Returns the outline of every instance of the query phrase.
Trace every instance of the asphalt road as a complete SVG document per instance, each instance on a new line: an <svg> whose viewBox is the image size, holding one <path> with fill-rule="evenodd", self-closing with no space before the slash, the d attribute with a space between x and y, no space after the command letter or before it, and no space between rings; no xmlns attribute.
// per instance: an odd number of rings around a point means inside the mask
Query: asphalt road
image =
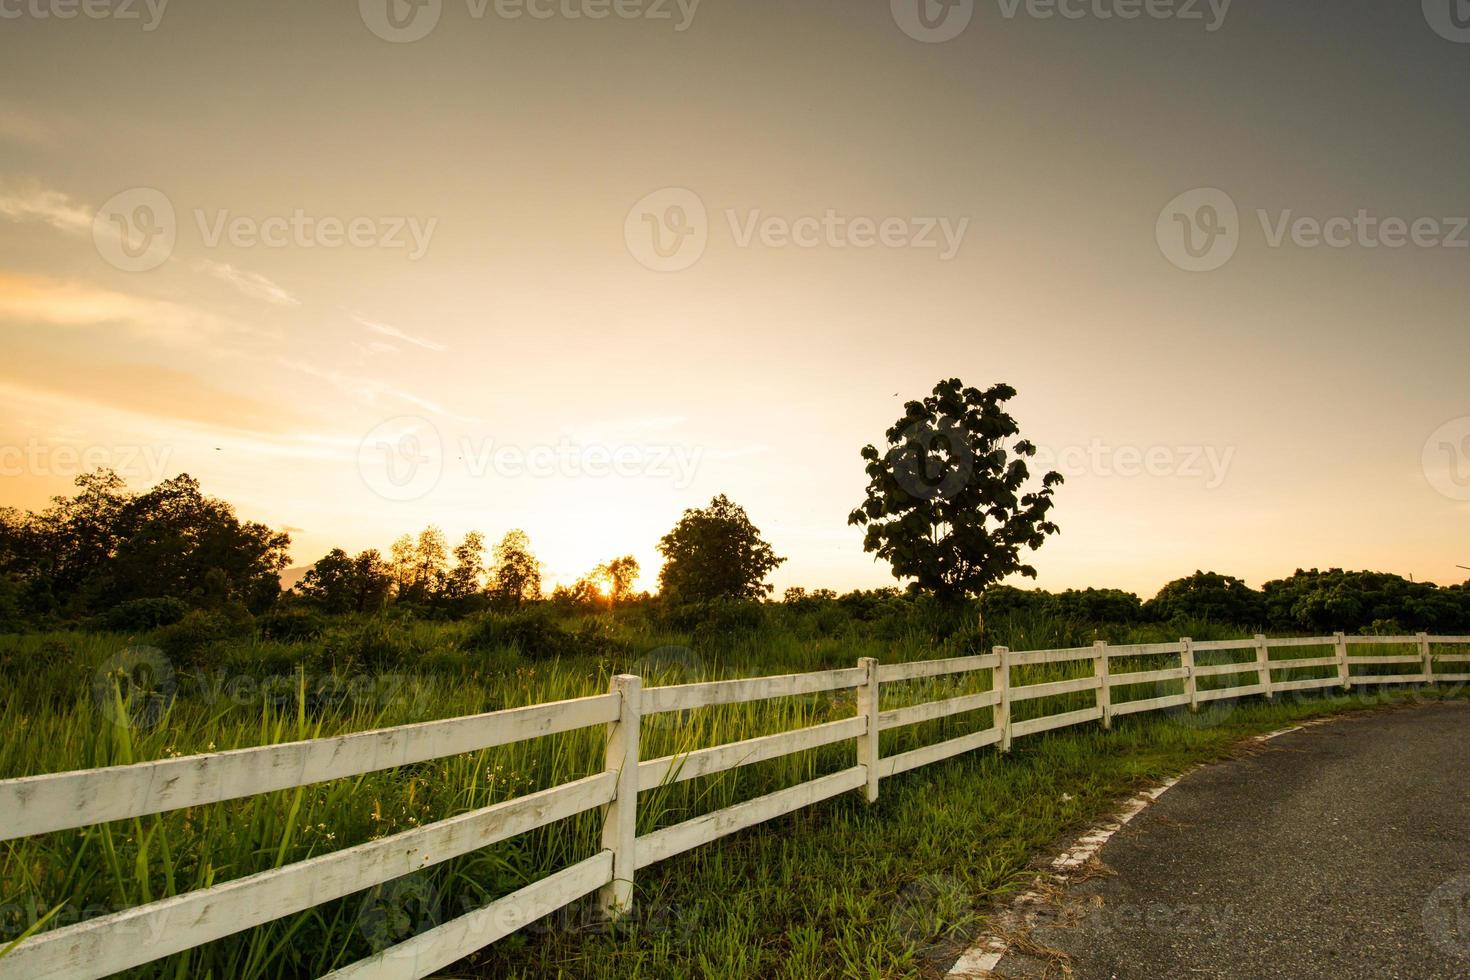
<svg viewBox="0 0 1470 980"><path fill-rule="evenodd" d="M1032 931L1034 942L1066 954L1077 980L1188 978L1370 978L1377 979L1470 977L1470 705L1449 702L1345 719L1277 737L1249 757L1202 769L1181 781L1112 838L1098 856L1116 875L1091 878L1069 887L1058 911ZM995 974L1013 978L1065 975L1059 959L1015 954L1005 957Z"/></svg>

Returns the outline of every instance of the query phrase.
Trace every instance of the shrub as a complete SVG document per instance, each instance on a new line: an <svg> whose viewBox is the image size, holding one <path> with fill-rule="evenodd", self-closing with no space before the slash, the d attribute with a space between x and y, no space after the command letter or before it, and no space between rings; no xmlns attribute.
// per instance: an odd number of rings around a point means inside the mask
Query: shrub
<svg viewBox="0 0 1470 980"><path fill-rule="evenodd" d="M405 628L380 617L373 617L361 622L344 624L328 628L321 635L320 641L324 660L334 668L342 669L357 666L376 669L392 669L412 663L415 659L415 647Z"/></svg>
<svg viewBox="0 0 1470 980"><path fill-rule="evenodd" d="M321 636L327 628L327 621L312 610L298 607L289 607L276 610L257 618L256 622L262 639L286 642L296 642L315 639Z"/></svg>
<svg viewBox="0 0 1470 980"><path fill-rule="evenodd" d="M577 642L575 637L558 627L553 621L549 610L540 606L533 606L519 610L485 612L474 621L466 641L471 649L485 651L501 648L515 648L524 656L532 658L552 656L577 652Z"/></svg>
<svg viewBox="0 0 1470 980"><path fill-rule="evenodd" d="M179 623L189 612L191 608L183 601L175 597L152 597L123 601L95 618L97 628L115 632L129 632L154 629Z"/></svg>
<svg viewBox="0 0 1470 980"><path fill-rule="evenodd" d="M229 603L214 609L196 609L188 612L174 624L161 628L156 635L158 645L177 666L187 667L202 665L210 649L219 642L250 634L253 629L253 617L241 604Z"/></svg>

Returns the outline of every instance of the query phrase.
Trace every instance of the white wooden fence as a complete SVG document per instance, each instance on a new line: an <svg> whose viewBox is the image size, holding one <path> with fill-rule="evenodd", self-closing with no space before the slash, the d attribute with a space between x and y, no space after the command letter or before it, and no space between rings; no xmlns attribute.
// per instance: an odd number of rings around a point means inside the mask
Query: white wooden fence
<svg viewBox="0 0 1470 980"><path fill-rule="evenodd" d="M329 975L334 978L421 978L595 891L603 913L614 918L631 907L635 872L702 844L853 790L875 801L882 779L992 744L1007 752L1014 738L1131 714L1230 698L1339 686L1470 681L1470 665L1444 673L1435 664L1470 664L1470 653L1434 652L1433 646L1470 644L1470 636L1357 637L1339 633L1331 637L1162 643L1016 652L1000 646L989 655L884 665L865 657L856 668L642 689L636 676L617 676L608 694L445 720L314 740L0 781L0 842L349 777L593 726L606 726L606 768L594 775L346 849L32 936L0 958L0 979L98 978L129 969L352 894L588 810L603 810L602 848L599 854ZM641 717L716 705L845 690L857 692L855 717L652 760L639 756ZM638 792L823 746L855 741L857 761L849 768L639 836L635 835ZM883 758L878 741L882 731L990 708L989 728ZM988 691L882 711L879 697L881 685L979 672L989 675ZM1095 693L1093 706L1013 722L1013 709L1020 702L1082 692ZM1080 676L1029 684L1014 683L1014 669L1069 663ZM1183 692L1115 703L1114 688L1183 681ZM1115 659L1177 655L1179 666L1131 672L1113 670ZM1352 645L1413 645L1412 655L1350 655ZM1272 648L1332 647L1332 655L1272 660ZM1253 651L1243 662L1196 665L1198 653ZM1323 678L1275 680L1277 671L1331 667L1336 671ZM1252 682L1201 690L1199 678L1245 676ZM1397 665L1410 671L1372 676L1351 673L1359 665Z"/></svg>

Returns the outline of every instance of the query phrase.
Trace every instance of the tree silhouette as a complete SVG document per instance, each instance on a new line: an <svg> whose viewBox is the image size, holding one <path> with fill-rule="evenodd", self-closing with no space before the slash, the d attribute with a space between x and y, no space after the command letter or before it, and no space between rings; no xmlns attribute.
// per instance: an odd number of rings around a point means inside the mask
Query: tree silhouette
<svg viewBox="0 0 1470 980"><path fill-rule="evenodd" d="M1045 474L1038 489L1025 490L1031 475L1026 461L1037 451L1028 440L1009 441L1020 433L1016 422L1003 408L1016 391L1002 383L982 391L952 379L936 384L930 397L906 403L904 415L886 431L884 452L869 444L861 452L869 479L866 501L849 515L849 524L865 526L864 549L889 562L896 579L913 579L918 587L949 601L976 594L1013 572L1035 578L1035 569L1021 560L1022 549L1036 549L1059 528L1046 518L1053 504L1053 488L1064 480L1056 471Z"/></svg>
<svg viewBox="0 0 1470 980"><path fill-rule="evenodd" d="M715 496L707 509L687 509L674 528L660 540L658 548L665 559L659 578L661 592L675 602L696 602L720 599L759 599L770 593L773 587L763 582L766 576L787 559L776 556L742 508L723 495Z"/></svg>

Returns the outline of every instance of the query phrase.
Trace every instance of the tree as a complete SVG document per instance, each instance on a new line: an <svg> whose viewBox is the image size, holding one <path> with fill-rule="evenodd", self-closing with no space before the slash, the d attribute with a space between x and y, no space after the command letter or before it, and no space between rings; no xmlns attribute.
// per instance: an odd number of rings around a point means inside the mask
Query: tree
<svg viewBox="0 0 1470 980"><path fill-rule="evenodd" d="M75 497L53 497L50 507L40 513L8 510L0 520L0 572L10 573L24 583L25 604L32 612L56 610L74 615L98 612L131 600L170 597L198 605L238 603L261 612L279 597L279 572L288 564L290 536L258 523L240 521L229 504L204 495L197 480L184 473L143 492L129 493L122 479L107 469L77 477Z"/></svg>
<svg viewBox="0 0 1470 980"><path fill-rule="evenodd" d="M392 571L399 601L422 604L429 604L440 598L444 592L448 573L448 545L442 530L432 525L420 532L416 540L408 535L403 535L392 544L391 551Z"/></svg>
<svg viewBox="0 0 1470 980"><path fill-rule="evenodd" d="M305 574L296 587L296 591L304 597L318 604L326 613L346 613L355 609L357 596L356 579L356 567L352 558L342 549L334 548L315 563Z"/></svg>
<svg viewBox="0 0 1470 980"><path fill-rule="evenodd" d="M454 550L455 564L446 581L445 591L448 599L455 600L465 600L479 592L486 573L484 559L485 543L483 535L471 530Z"/></svg>
<svg viewBox="0 0 1470 980"><path fill-rule="evenodd" d="M376 549L366 549L353 559L354 610L361 613L377 612L385 606L392 594L393 584L392 570Z"/></svg>
<svg viewBox="0 0 1470 980"><path fill-rule="evenodd" d="M632 596L632 588L639 575L639 564L633 556L626 555L600 565L594 575L605 584L608 601L615 606L626 601Z"/></svg>
<svg viewBox="0 0 1470 980"><path fill-rule="evenodd" d="M1199 620L1250 628L1261 626L1265 621L1265 607L1261 593L1249 588L1243 580L1213 572L1196 571L1193 575L1167 583L1156 597L1144 605L1144 612L1152 618L1165 621L1178 618Z"/></svg>
<svg viewBox="0 0 1470 980"><path fill-rule="evenodd" d="M491 588L492 597L502 604L515 605L539 599L542 593L540 564L530 550L529 538L525 531L516 529L508 532L494 548L493 584Z"/></svg>
<svg viewBox="0 0 1470 980"><path fill-rule="evenodd" d="M687 509L675 527L661 539L658 548L665 560L659 576L661 592L675 602L695 602L719 599L759 599L772 592L772 586L764 583L766 576L787 559L776 556L742 508L720 494L705 509Z"/></svg>
<svg viewBox="0 0 1470 980"><path fill-rule="evenodd" d="M386 605L393 584L392 573L376 550L365 550L354 558L337 547L320 559L306 573L295 590L305 598L318 604L324 612L336 614L374 612Z"/></svg>
<svg viewBox="0 0 1470 980"><path fill-rule="evenodd" d="M1008 385L998 384L983 392L952 379L938 383L929 397L906 403L904 415L885 432L886 451L867 445L861 452L869 482L864 503L849 514L849 525L865 526L864 549L889 562L895 579L911 579L920 588L949 601L975 595L1014 572L1034 579L1036 570L1021 560L1022 549L1035 550L1060 529L1046 517L1053 506L1053 489L1064 481L1060 473L1047 472L1036 489L1026 490L1031 477L1027 462L1037 451L1028 440L1011 441L1020 433L1016 422L1003 406L1017 393Z"/></svg>

